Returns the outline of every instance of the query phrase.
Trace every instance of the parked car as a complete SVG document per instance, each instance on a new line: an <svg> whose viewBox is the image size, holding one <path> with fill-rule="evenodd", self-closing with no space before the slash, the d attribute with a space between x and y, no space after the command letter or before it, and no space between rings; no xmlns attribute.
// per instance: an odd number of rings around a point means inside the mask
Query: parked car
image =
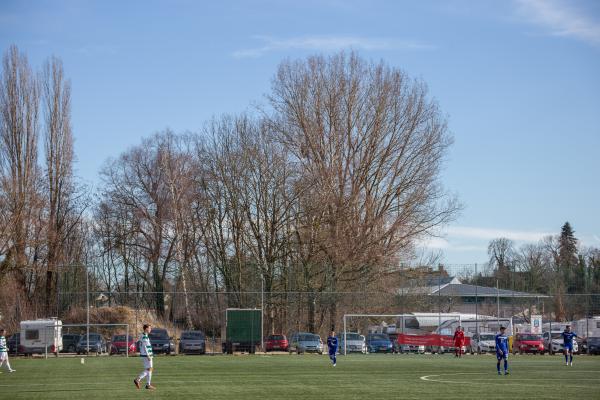
<svg viewBox="0 0 600 400"><path fill-rule="evenodd" d="M588 347L588 338L581 338L578 343L579 349L579 353L582 354L589 354Z"/></svg>
<svg viewBox="0 0 600 400"><path fill-rule="evenodd" d="M20 333L18 332L8 337L7 341L7 345L9 354L17 354L21 353L20 348L19 350L20 344Z"/></svg>
<svg viewBox="0 0 600 400"><path fill-rule="evenodd" d="M558 331L547 332L549 331L543 333L543 338L545 351L551 353L549 354L562 353L564 350L564 344L563 342L562 331ZM579 351L577 339L573 339L573 352L576 353Z"/></svg>
<svg viewBox="0 0 600 400"><path fill-rule="evenodd" d="M513 350L513 354L533 353L534 354L544 354L545 349L543 340L541 335L537 334L525 333L517 333L514 337L512 348Z"/></svg>
<svg viewBox="0 0 600 400"><path fill-rule="evenodd" d="M63 346L63 350L60 352L70 353L74 353L76 352L77 344L79 341L81 337L81 335L77 334L63 334L62 336Z"/></svg>
<svg viewBox="0 0 600 400"><path fill-rule="evenodd" d="M346 349L345 349L347 353L352 353L354 352L366 354L367 352L366 337L357 333L353 333L347 332L346 335ZM339 353L344 354L344 333L340 333L338 340L338 349Z"/></svg>
<svg viewBox="0 0 600 400"><path fill-rule="evenodd" d="M269 335L265 340L265 351L269 352L270 351L288 351L289 344L286 335Z"/></svg>
<svg viewBox="0 0 600 400"><path fill-rule="evenodd" d="M167 330L162 328L152 328L149 338L152 346L153 354L159 354L161 353L166 354L170 354L175 351L175 345Z"/></svg>
<svg viewBox="0 0 600 400"><path fill-rule="evenodd" d="M179 354L190 354L194 353L199 354L205 354L206 350L205 341L205 336L203 332L199 331L184 331L181 333L178 350Z"/></svg>
<svg viewBox="0 0 600 400"><path fill-rule="evenodd" d="M425 352L425 347L424 345L404 344L398 344L398 352L401 353L411 353L424 354Z"/></svg>
<svg viewBox="0 0 600 400"><path fill-rule="evenodd" d="M387 333L393 345L393 352L396 353L400 353L402 352L400 343L398 342L399 333Z"/></svg>
<svg viewBox="0 0 600 400"><path fill-rule="evenodd" d="M89 333L89 346L88 343L87 334L82 335L76 347L76 351L78 355L87 353L88 349L90 353L102 354L107 352L107 344L104 338L98 333Z"/></svg>
<svg viewBox="0 0 600 400"><path fill-rule="evenodd" d="M366 339L367 351L370 353L382 352L386 353L390 353L394 351L392 342L387 334L372 333L367 335Z"/></svg>
<svg viewBox="0 0 600 400"><path fill-rule="evenodd" d="M600 354L600 337L588 337L587 340L587 348L588 354L593 354L595 355Z"/></svg>
<svg viewBox="0 0 600 400"><path fill-rule="evenodd" d="M288 348L289 353L296 352L297 354L306 353L316 353L323 354L323 343L319 335L311 333L302 332L298 332L291 335Z"/></svg>
<svg viewBox="0 0 600 400"><path fill-rule="evenodd" d="M473 353L482 354L490 352L491 353L495 352L495 333L483 332L474 334L471 338L470 351L473 355Z"/></svg>
<svg viewBox="0 0 600 400"><path fill-rule="evenodd" d="M131 354L136 352L136 341L131 335L126 339L126 334L121 334L117 335L113 335L111 339L110 348L110 355L119 354L124 354L127 352Z"/></svg>

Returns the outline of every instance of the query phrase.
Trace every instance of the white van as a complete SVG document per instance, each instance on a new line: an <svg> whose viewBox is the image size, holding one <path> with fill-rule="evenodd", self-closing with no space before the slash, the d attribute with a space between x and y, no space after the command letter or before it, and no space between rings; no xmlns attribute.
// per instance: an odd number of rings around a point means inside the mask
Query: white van
<svg viewBox="0 0 600 400"><path fill-rule="evenodd" d="M576 333L579 337L583 338L590 337L600 337L600 317L597 316L592 318L576 320L571 322L571 330Z"/></svg>
<svg viewBox="0 0 600 400"><path fill-rule="evenodd" d="M26 321L21 321L20 326L20 344L21 352L27 355L38 353L36 354L52 353L56 354L62 350L62 321L54 319L42 319Z"/></svg>

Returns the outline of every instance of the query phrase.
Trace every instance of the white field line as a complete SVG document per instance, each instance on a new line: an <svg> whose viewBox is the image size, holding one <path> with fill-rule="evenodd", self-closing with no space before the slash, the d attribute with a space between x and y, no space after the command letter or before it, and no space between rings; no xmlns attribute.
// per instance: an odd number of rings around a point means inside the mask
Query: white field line
<svg viewBox="0 0 600 400"><path fill-rule="evenodd" d="M514 383L514 385L529 386L533 384L535 386L541 386L539 385L535 385L536 382L543 382L548 381L555 382L556 378L514 378L514 375L504 376L498 376L468 381L460 381L441 379L435 379L434 377L465 375L494 375L497 373L454 373L436 374L421 376L420 379L427 382L463 384L482 384L486 385L493 384L500 384L504 385L510 384L515 381L531 382L526 384L522 383ZM596 378L589 378L569 377L568 381L561 383L570 386L578 387L582 385L569 385L569 381L591 381L600 383L600 379ZM598 373L599 371L590 371L570 370L562 372L591 373Z"/></svg>

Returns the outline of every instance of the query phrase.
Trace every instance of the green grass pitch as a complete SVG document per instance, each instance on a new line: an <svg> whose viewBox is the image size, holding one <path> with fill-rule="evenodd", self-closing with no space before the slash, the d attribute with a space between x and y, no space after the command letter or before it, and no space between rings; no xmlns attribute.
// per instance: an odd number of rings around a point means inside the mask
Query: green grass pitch
<svg viewBox="0 0 600 400"><path fill-rule="evenodd" d="M220 356L160 356L155 358L155 370L153 381L158 390L152 392L136 389L131 381L143 369L139 357L88 357L82 366L80 358L38 359L12 359L12 365L18 372L9 375L4 369L0 375L0 399L143 399L147 398L180 399L344 399L566 399L600 399L600 357L576 356L573 367L566 367L561 356L512 356L510 360L511 376L497 376L495 368L495 357L491 355L469 356L457 359L450 355L356 355L338 358L338 365L334 369L326 356L310 355Z"/></svg>

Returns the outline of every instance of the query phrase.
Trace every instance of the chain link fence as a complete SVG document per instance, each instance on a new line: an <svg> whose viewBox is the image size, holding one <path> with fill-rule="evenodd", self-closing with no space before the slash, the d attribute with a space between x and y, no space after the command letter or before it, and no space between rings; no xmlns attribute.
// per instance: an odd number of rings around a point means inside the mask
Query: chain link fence
<svg viewBox="0 0 600 400"><path fill-rule="evenodd" d="M83 267L63 271L50 315L42 303L24 313L24 307L17 302L3 310L3 320L15 321L13 332L18 328L18 320L52 317L56 317L66 324L86 324L89 310L89 324L116 323L130 324L130 334L138 335L144 322L167 329L178 350L182 330L201 330L206 336L206 353L221 353L226 320L225 313L228 308L254 308L263 310L263 336L274 334L289 335L294 332L313 332L325 337L331 328L342 329L344 314L359 314L458 313L476 318L510 318L516 326L528 326L532 315L541 315L544 323L574 323L582 337L600 336L600 316L600 293L587 289L594 286L585 275L578 287L566 285L556 276L545 276L543 285L523 271L494 271L483 265L404 266L385 277L386 285L375 289L370 287L362 291L355 288L333 291L279 290L263 291L260 286L252 290L229 292L218 290L199 290L193 286L184 291L179 284L164 285L170 289L161 291L147 291L144 287L128 290L108 289L99 276L90 268ZM116 330L111 334L125 334Z"/></svg>

